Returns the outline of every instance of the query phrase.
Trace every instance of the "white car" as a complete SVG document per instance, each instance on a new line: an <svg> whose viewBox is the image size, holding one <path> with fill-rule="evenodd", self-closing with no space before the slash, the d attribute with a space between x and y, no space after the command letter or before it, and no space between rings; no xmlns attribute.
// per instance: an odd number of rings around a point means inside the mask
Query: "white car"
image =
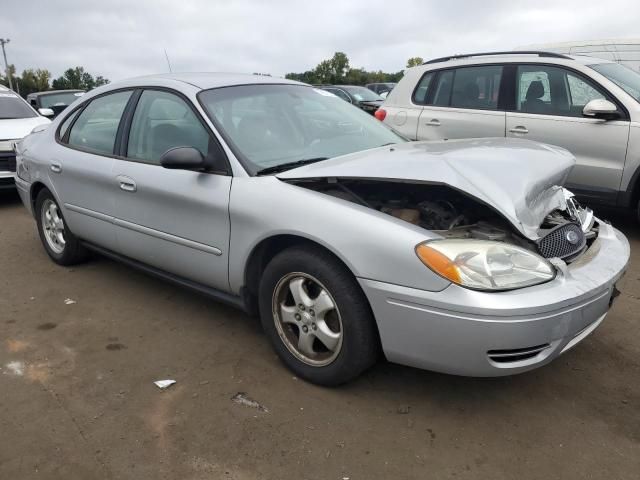
<svg viewBox="0 0 640 480"><path fill-rule="evenodd" d="M0 85L0 190L15 188L14 178L16 167L15 153L13 147L14 143L29 134L37 126L49 124L50 120L40 115L24 100L17 94L5 87Z"/></svg>
<svg viewBox="0 0 640 480"><path fill-rule="evenodd" d="M389 94L375 116L410 140L444 140L493 137L522 138L562 147L570 151L577 159L565 186L586 204L636 209L640 219L640 74L612 61L580 55L567 55L549 52L516 51L460 55L431 60L420 66L407 69L401 81Z"/></svg>

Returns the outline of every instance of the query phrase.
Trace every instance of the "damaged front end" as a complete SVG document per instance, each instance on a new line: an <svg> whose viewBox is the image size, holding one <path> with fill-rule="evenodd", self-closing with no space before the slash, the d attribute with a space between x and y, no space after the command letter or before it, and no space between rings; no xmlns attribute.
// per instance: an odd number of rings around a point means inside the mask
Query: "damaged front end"
<svg viewBox="0 0 640 480"><path fill-rule="evenodd" d="M337 178L287 180L289 182L337 198L373 209L433 232L445 239L470 239L503 242L531 251L555 263L570 263L578 258L598 236L598 224L591 210L580 206L571 193L564 189L555 187L562 196L560 202L556 197L553 204L556 208L547 213L532 238L528 238L500 212L495 208L470 195L445 185L393 181Z"/></svg>

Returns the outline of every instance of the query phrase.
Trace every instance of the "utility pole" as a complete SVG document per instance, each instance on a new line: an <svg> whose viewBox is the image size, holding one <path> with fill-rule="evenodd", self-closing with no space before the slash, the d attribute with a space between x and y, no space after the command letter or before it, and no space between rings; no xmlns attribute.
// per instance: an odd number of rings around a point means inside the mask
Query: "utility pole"
<svg viewBox="0 0 640 480"><path fill-rule="evenodd" d="M9 70L9 66L7 60L5 49L5 44L9 43L11 39L4 39L0 38L0 43L2 47L2 49L5 65L5 71L8 78L9 86L10 89L13 90L12 81L11 76Z"/></svg>

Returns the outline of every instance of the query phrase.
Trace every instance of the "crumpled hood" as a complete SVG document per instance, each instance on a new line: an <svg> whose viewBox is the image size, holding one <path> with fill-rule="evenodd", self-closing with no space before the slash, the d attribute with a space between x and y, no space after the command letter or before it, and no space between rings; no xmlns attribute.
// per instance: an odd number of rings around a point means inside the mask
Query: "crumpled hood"
<svg viewBox="0 0 640 480"><path fill-rule="evenodd" d="M507 219L526 237L533 240L539 238L538 229L546 215L556 209L566 209L566 201L562 187L575 162L575 158L567 151L561 148L526 140L498 138L458 140L431 142L410 142L354 153L279 173L276 177L284 179L323 178L352 178L443 184L466 193L491 206Z"/></svg>

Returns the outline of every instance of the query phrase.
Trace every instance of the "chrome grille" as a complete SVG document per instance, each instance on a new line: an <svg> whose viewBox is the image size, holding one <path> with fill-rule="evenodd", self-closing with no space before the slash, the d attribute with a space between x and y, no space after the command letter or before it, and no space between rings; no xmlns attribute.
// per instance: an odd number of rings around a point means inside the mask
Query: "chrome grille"
<svg viewBox="0 0 640 480"><path fill-rule="evenodd" d="M546 258L552 258L557 257L561 259L568 259L579 254L584 248L586 244L586 238L580 226L574 223L566 223L555 227L537 242L538 249L541 255Z"/></svg>

